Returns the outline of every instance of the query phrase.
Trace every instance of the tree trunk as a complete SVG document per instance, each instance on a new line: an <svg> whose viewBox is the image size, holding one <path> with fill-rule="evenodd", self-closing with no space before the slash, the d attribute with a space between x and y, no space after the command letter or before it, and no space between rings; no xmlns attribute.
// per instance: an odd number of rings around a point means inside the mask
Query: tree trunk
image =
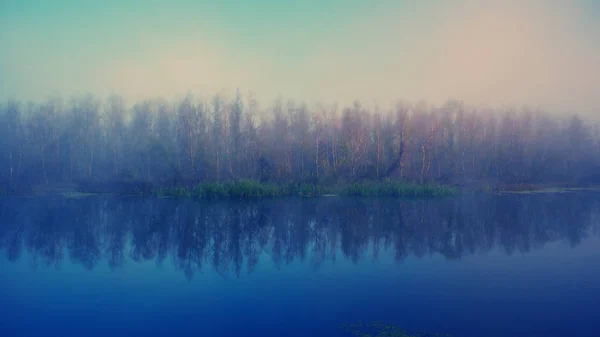
<svg viewBox="0 0 600 337"><path fill-rule="evenodd" d="M207 155L205 154L208 153L208 144L210 144L210 139L206 140L205 138L202 142L202 145L203 155ZM207 174L207 172L205 170L204 176L208 175ZM194 158L195 160L195 155Z"/></svg>
<svg viewBox="0 0 600 337"><path fill-rule="evenodd" d="M226 141L227 145L226 146L226 150L228 161L228 165L230 177L231 178L233 177L232 168L232 164L230 150L229 143L230 142Z"/></svg>
<svg viewBox="0 0 600 337"><path fill-rule="evenodd" d="M423 144L422 147L422 157L421 174L420 173L421 177L420 179L422 185L424 182L425 163L426 156L425 153L425 148Z"/></svg>
<svg viewBox="0 0 600 337"><path fill-rule="evenodd" d="M189 155L191 164L192 175L192 179L194 184L196 183L196 176L195 159L196 155L194 151L193 147L190 143L189 151Z"/></svg>
<svg viewBox="0 0 600 337"><path fill-rule="evenodd" d="M146 160L147 165L146 170L146 175L148 183L150 180L150 154L148 153L146 157L147 157Z"/></svg>
<svg viewBox="0 0 600 337"><path fill-rule="evenodd" d="M17 171L17 175L18 177L21 172L22 160L22 146L23 145L19 144L19 161Z"/></svg>
<svg viewBox="0 0 600 337"><path fill-rule="evenodd" d="M44 154L45 150L44 146L41 146L41 158L43 171L46 185L48 185L49 184L47 175L46 171L45 162L45 156Z"/></svg>
<svg viewBox="0 0 600 337"><path fill-rule="evenodd" d="M428 177L430 176L431 160L431 149L429 146L428 151L428 161L426 173L426 177Z"/></svg>
<svg viewBox="0 0 600 337"><path fill-rule="evenodd" d="M113 144L113 161L115 173L115 176L118 176L118 172L119 172L118 168L117 153L117 148L116 144Z"/></svg>
<svg viewBox="0 0 600 337"><path fill-rule="evenodd" d="M10 164L10 169L9 184L12 184L13 176L13 160L12 151L9 152Z"/></svg>
<svg viewBox="0 0 600 337"><path fill-rule="evenodd" d="M253 155L248 155L249 159L249 168L250 166L249 178L256 177L256 165L258 156L254 157L251 156ZM250 153L254 151L249 150L249 154Z"/></svg>
<svg viewBox="0 0 600 337"><path fill-rule="evenodd" d="M380 137L379 128L377 131L377 150L376 169L376 179L379 180L379 176L380 158Z"/></svg>
<svg viewBox="0 0 600 337"><path fill-rule="evenodd" d="M219 153L218 146L217 144L216 157L216 180L219 181L220 179L220 158Z"/></svg>
<svg viewBox="0 0 600 337"><path fill-rule="evenodd" d="M195 161L195 157L192 157L191 159L191 163L192 175L193 182L195 185L196 180L196 176Z"/></svg>
<svg viewBox="0 0 600 337"><path fill-rule="evenodd" d="M404 156L402 155L401 157L400 155L399 162L400 180L402 181L404 178Z"/></svg>
<svg viewBox="0 0 600 337"><path fill-rule="evenodd" d="M441 178L441 164L439 154L439 148L436 147L436 152L435 159L437 167L437 173L438 179Z"/></svg>
<svg viewBox="0 0 600 337"><path fill-rule="evenodd" d="M73 162L73 153L72 149L70 149L69 160L69 180L72 180L72 176Z"/></svg>
<svg viewBox="0 0 600 337"><path fill-rule="evenodd" d="M302 143L301 148L301 175L303 175L304 171L304 146Z"/></svg>
<svg viewBox="0 0 600 337"><path fill-rule="evenodd" d="M472 173L475 173L475 151L473 148L472 153Z"/></svg>
<svg viewBox="0 0 600 337"><path fill-rule="evenodd" d="M333 168L334 174L336 173L337 167L337 160L336 153L335 148L336 150L335 130L333 130L332 133L331 146L332 150Z"/></svg>
<svg viewBox="0 0 600 337"><path fill-rule="evenodd" d="M76 150L75 155L76 173L78 174L78 178L85 177L84 171L82 170L81 165L81 158L79 158L79 155L78 150Z"/></svg>
<svg viewBox="0 0 600 337"><path fill-rule="evenodd" d="M319 178L319 134L317 131L316 135L316 139L315 148L316 151L315 160L316 176L317 182Z"/></svg>
<svg viewBox="0 0 600 337"><path fill-rule="evenodd" d="M90 151L90 160L88 164L88 176L91 181L92 175L92 170L94 154L93 146L92 149Z"/></svg>
<svg viewBox="0 0 600 337"><path fill-rule="evenodd" d="M61 171L60 167L60 142L58 137L56 137L56 143L57 147L56 156L57 168L57 172L60 180L60 175Z"/></svg>
<svg viewBox="0 0 600 337"><path fill-rule="evenodd" d="M465 150L463 147L461 150L461 164L462 168L463 178L466 177L465 157Z"/></svg>
<svg viewBox="0 0 600 337"><path fill-rule="evenodd" d="M400 136L399 155L400 175L400 176L401 181L404 177L403 178L404 170L404 136L403 132Z"/></svg>
<svg viewBox="0 0 600 337"><path fill-rule="evenodd" d="M291 141L288 141L287 161L287 168L288 178L292 176L292 162L291 157L292 159L291 151L292 153L291 146Z"/></svg>

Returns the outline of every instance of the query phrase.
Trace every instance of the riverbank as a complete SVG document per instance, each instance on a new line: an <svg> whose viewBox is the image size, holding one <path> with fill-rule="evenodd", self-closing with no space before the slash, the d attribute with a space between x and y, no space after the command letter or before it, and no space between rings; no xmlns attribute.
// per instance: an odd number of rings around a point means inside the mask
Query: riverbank
<svg viewBox="0 0 600 337"><path fill-rule="evenodd" d="M386 197L406 197L419 198L442 197L470 194L536 194L563 193L587 191L600 191L600 186L594 185L548 184L519 184L495 186L472 184L468 186L461 186L430 184L418 184L409 182L393 181L367 181L352 183L339 183L330 185L309 183L263 183L252 180L242 180L238 181L203 182L191 187L182 186L168 187L154 187L144 182L136 182L86 183L82 184L70 183L37 186L26 191L0 189L0 195L27 196L44 196L59 195L68 198L79 198L98 195L145 196L204 199L249 198L264 198L297 196L304 197L329 196Z"/></svg>
<svg viewBox="0 0 600 337"><path fill-rule="evenodd" d="M518 184L502 186L486 191L498 194L538 194L559 193L563 193L587 191L600 191L600 186L596 185L588 185L564 184L560 184Z"/></svg>
<svg viewBox="0 0 600 337"><path fill-rule="evenodd" d="M297 196L304 197L329 196L337 196L428 197L440 197L458 195L460 190L453 186L449 186L433 184L419 184L395 181L369 181L345 184L341 183L331 185L307 183L263 183L252 180L241 180L239 181L203 182L194 186L154 187L140 183L130 183L122 184L114 183L104 184L98 183L40 185L25 191L9 190L5 189L0 191L0 195L27 196L47 196L58 195L70 198L79 198L96 195L147 196L184 198L205 199L248 198L264 198Z"/></svg>
<svg viewBox="0 0 600 337"><path fill-rule="evenodd" d="M409 183L388 181L384 182L364 182L330 186L305 183L301 184L293 183L284 184L264 183L248 180L233 182L213 182L201 183L193 188L182 187L164 188L156 190L154 194L161 197L183 197L204 199L227 198L250 198L296 196L310 197L315 196L378 196L401 197L439 197L456 195L459 191L456 187L440 185L421 185Z"/></svg>

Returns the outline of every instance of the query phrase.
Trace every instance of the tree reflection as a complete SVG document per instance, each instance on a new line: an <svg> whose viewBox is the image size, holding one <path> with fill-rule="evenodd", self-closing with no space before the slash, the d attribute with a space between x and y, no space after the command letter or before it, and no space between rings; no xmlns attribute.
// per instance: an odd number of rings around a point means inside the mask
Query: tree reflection
<svg viewBox="0 0 600 337"><path fill-rule="evenodd" d="M72 261L90 270L105 260L111 269L123 267L127 263L153 261L159 265L169 260L190 279L207 267L224 276L253 272L260 261L269 261L279 268L299 259L318 269L325 263L334 263L338 254L354 263L379 258L383 251L391 253L399 263L409 256L421 257L436 254L452 260L497 249L509 254L522 253L537 249L550 242L561 240L575 246L588 236L597 234L600 221L600 200L592 194L579 193L565 195L479 196L431 200L409 200L337 198L201 202L186 200L138 198L104 198L82 199L50 198L15 199L7 198L0 200L0 249L7 260L14 261L22 257L25 248L34 265L59 266L66 256Z"/></svg>

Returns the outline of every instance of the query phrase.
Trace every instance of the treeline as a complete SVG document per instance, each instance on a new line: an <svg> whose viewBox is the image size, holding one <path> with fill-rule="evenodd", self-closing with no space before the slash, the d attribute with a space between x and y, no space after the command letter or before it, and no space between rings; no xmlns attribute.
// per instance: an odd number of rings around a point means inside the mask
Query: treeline
<svg viewBox="0 0 600 337"><path fill-rule="evenodd" d="M103 101L89 94L67 101L55 97L41 103L26 103L12 100L0 105L0 185L6 191L30 191L35 187L76 182L79 186L140 184L146 188L193 186L200 182L250 180L274 183L296 182L327 185L372 180L396 180L416 183L509 185L514 184L590 184L600 182L600 139L597 126L574 115L555 116L533 109L492 109L474 108L457 101L449 101L441 107L433 107L422 102L414 105L400 103L393 109L366 109L357 101L352 106L340 108L336 105L311 106L278 100L262 109L256 100L243 98L238 92L233 100L217 95L207 101L188 96L177 103L160 99L137 102L130 108L122 97L113 96Z"/></svg>
<svg viewBox="0 0 600 337"><path fill-rule="evenodd" d="M456 198L416 200L344 198L276 199L265 201L220 201L206 202L152 198L114 198L94 197L93 201L86 199L50 198L0 199L0 257L14 261L25 255L36 264L58 266L66 259L90 269L103 264L116 269L130 263L153 261L159 264L172 263L190 278L198 271L211 269L223 275L251 273L261 258L268 259L279 268L300 259L316 268L343 258L356 263L376 259L380 256L394 256L399 263L408 257L421 257L434 254L453 259L499 250L509 254L532 251L551 242L562 241L574 246L589 237L599 235L600 200L595 194L579 193L572 195L463 196Z"/></svg>

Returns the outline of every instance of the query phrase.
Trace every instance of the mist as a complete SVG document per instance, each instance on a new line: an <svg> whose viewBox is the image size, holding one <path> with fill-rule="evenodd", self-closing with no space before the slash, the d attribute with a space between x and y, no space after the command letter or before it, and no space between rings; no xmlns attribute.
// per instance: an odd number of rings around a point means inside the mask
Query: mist
<svg viewBox="0 0 600 337"><path fill-rule="evenodd" d="M335 1L321 8L308 2L293 9L283 5L257 4L255 8L244 6L176 3L168 7L151 4L143 8L112 3L90 10L81 5L63 6L57 3L38 10L9 1L2 4L0 68L3 74L0 84L0 97L41 100L58 93L67 97L91 92L102 97L117 93L132 101L163 97L180 100L188 93L211 95L224 90L232 96L238 87L265 102L279 95L311 104L318 102L350 105L356 98L368 106L393 106L398 98L416 103L422 99L439 107L451 98L489 107L526 105L558 113L577 113L594 117L598 111L600 92L600 11L593 2L579 1L568 2L530 1L522 3L465 1L455 4L444 2L374 2L370 5Z"/></svg>

